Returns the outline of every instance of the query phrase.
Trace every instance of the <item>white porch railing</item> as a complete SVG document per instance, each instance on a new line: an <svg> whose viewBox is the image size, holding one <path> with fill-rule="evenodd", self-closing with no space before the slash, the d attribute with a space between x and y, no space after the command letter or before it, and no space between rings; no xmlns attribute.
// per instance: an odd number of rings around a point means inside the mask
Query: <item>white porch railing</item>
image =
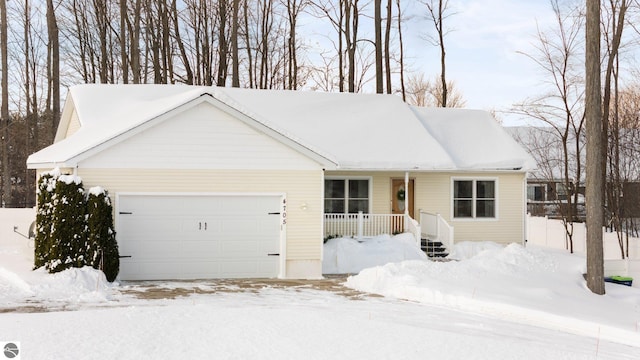
<svg viewBox="0 0 640 360"><path fill-rule="evenodd" d="M421 236L432 241L438 241L445 245L446 249L451 249L454 242L454 229L444 220L440 214L434 214L420 211Z"/></svg>
<svg viewBox="0 0 640 360"><path fill-rule="evenodd" d="M404 214L365 214L361 212L357 214L324 214L324 237L348 236L358 238L377 236L383 234L395 234L404 232Z"/></svg>
<svg viewBox="0 0 640 360"><path fill-rule="evenodd" d="M409 216L406 217L408 217L407 228L407 232L409 232L413 234L419 248L420 246L421 248L421 237L422 239L421 232L422 234L421 226L417 221Z"/></svg>

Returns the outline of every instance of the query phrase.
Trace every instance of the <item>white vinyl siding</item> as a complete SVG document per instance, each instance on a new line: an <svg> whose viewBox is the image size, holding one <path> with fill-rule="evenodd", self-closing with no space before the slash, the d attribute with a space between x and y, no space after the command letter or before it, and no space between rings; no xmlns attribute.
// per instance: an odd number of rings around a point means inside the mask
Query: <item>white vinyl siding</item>
<svg viewBox="0 0 640 360"><path fill-rule="evenodd" d="M68 138L80 129L81 125L76 112L74 110L73 113L70 119L65 136L65 138Z"/></svg>
<svg viewBox="0 0 640 360"><path fill-rule="evenodd" d="M207 102L203 102L155 125L129 138L82 161L79 167L88 168L133 168L166 169L279 169L301 170L320 169L320 165L306 156L266 134L258 131Z"/></svg>
<svg viewBox="0 0 640 360"><path fill-rule="evenodd" d="M517 172L409 172L409 176L415 181L415 192L414 196L416 215L421 211L439 214L454 227L455 241L489 240L504 244L513 243L522 243L524 238L524 210L526 201L524 188L525 173ZM499 217L490 221L480 221L473 219L452 219L452 178L485 178L496 179L499 185L496 189L497 206L496 213ZM391 213L391 178L404 178L404 172L374 172L332 171L327 172L327 176L370 176L372 192L371 205L372 213L387 214Z"/></svg>

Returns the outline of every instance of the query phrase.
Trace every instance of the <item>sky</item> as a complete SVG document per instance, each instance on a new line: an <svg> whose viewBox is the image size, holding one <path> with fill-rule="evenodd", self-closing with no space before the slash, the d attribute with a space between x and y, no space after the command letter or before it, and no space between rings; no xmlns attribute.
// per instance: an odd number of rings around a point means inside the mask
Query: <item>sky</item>
<svg viewBox="0 0 640 360"><path fill-rule="evenodd" d="M554 16L549 0L449 0L450 16L443 21L449 32L444 39L446 55L447 79L454 82L465 100L467 108L490 110L508 110L513 104L540 93L535 87L541 83L541 73L532 60L522 53L533 54L537 28L546 29L554 24ZM403 0L403 37L406 77L413 73L423 73L426 79L434 79L440 75L440 56L439 47L433 45L427 38L435 33L433 24L426 16L426 6L419 0ZM300 28L312 34L313 41L307 45L312 62L318 63L317 49L327 50L332 48L331 40L335 38L335 30L327 25L326 18L306 17L299 22ZM367 15L361 16L358 31L360 38L373 39L372 5L370 4L363 10ZM517 125L522 123L516 116L498 113L504 125ZM364 92L374 92L375 80L371 78L365 87ZM396 39L396 49L391 52L398 52Z"/></svg>
<svg viewBox="0 0 640 360"><path fill-rule="evenodd" d="M470 108L503 110L531 96L538 94L537 86L541 81L541 73L532 60L523 54L533 54L536 40L537 27L544 29L554 25L553 12L549 1L539 0L450 0L453 14L444 21L451 31L445 38L447 78L455 82L466 101L466 106ZM440 71L439 58L439 49L424 40L425 36L434 27L425 19L417 19L413 21L424 25L408 28L410 45L408 50L414 54L413 66L421 68L431 78L438 75ZM517 117L499 114L506 125L514 125L522 123ZM409 10L420 11L424 6L415 1Z"/></svg>

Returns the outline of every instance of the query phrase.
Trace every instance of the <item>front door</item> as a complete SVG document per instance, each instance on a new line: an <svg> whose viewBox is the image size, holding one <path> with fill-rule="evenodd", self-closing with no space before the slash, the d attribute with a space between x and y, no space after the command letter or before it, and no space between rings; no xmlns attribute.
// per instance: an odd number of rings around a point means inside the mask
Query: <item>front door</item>
<svg viewBox="0 0 640 360"><path fill-rule="evenodd" d="M410 216L414 219L414 179L409 179L409 190L405 189L405 179L392 179L391 199L392 209L392 214L404 214L407 201L409 206L408 211Z"/></svg>

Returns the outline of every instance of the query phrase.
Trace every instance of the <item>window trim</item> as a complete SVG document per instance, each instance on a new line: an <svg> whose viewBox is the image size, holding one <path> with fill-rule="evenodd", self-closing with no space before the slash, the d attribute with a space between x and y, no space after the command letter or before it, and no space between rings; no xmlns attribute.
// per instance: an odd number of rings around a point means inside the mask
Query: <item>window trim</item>
<svg viewBox="0 0 640 360"><path fill-rule="evenodd" d="M323 178L322 195L322 200L323 214L327 214L324 204L325 204L325 180L368 180L368 192L367 196L368 204L367 214L372 214L373 190L373 176L327 176ZM348 200L349 202L348 184L345 184L345 211L337 214L350 214L348 211Z"/></svg>
<svg viewBox="0 0 640 360"><path fill-rule="evenodd" d="M480 177L482 176L475 177L471 177L452 177L450 184L450 218L452 222L465 221L483 222L484 221L499 221L499 177ZM476 182L478 181L493 181L495 185L494 192L494 217L477 217L476 214L477 191ZM472 217L454 217L455 209L455 181L473 181L472 190Z"/></svg>

